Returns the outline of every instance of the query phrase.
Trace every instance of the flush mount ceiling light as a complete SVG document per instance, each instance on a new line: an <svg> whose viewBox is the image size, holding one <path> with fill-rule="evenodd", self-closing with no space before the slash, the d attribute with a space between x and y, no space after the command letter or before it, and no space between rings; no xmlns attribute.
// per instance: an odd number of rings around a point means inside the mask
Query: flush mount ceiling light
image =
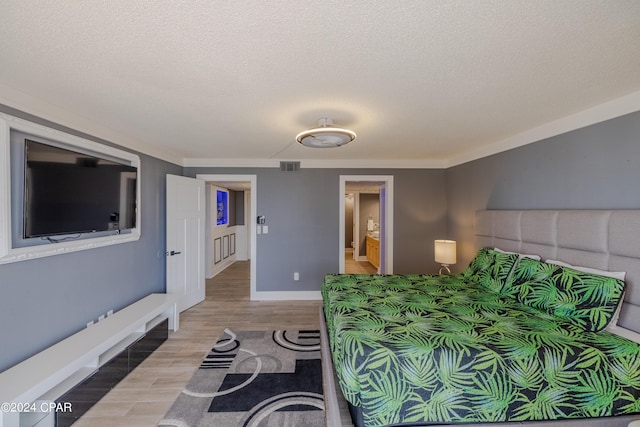
<svg viewBox="0 0 640 427"><path fill-rule="evenodd" d="M356 138L356 133L350 130L333 126L333 121L328 118L323 118L318 120L318 127L299 133L296 137L297 142L305 146L315 148L321 148L338 147L346 144L352 141Z"/></svg>

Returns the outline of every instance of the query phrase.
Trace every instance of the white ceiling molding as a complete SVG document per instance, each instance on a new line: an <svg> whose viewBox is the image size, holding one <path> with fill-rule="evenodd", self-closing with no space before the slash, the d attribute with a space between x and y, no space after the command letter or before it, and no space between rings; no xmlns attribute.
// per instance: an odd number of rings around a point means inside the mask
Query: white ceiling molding
<svg viewBox="0 0 640 427"><path fill-rule="evenodd" d="M597 106L545 124L533 129L520 133L509 138L486 145L476 150L468 152L443 160L425 160L421 159L405 160L392 159L384 160L354 159L300 159L302 168L368 168L391 169L444 169L465 163L535 142L634 112L640 111L640 90L631 94L618 98ZM280 160L272 159L184 159L182 163L184 167L278 167Z"/></svg>
<svg viewBox="0 0 640 427"><path fill-rule="evenodd" d="M418 159L294 159L300 160L302 168L362 168L401 169L414 168L433 169L448 168L515 148L640 110L640 90L632 93L560 119L545 124L513 136L449 158L440 160ZM259 168L277 168L281 160L293 160L291 159L232 159L210 158L182 158L175 153L171 153L156 146L135 141L123 134L89 119L57 107L30 95L0 84L0 103L44 119L154 157L185 167L236 167Z"/></svg>
<svg viewBox="0 0 640 427"><path fill-rule="evenodd" d="M185 167L221 167L274 168L279 167L281 161L301 161L301 168L324 168L328 169L337 168L351 168L364 169L368 168L383 169L439 169L446 168L446 161L436 160L399 160L393 159L387 160L345 159L184 159L182 165Z"/></svg>
<svg viewBox="0 0 640 427"><path fill-rule="evenodd" d="M451 167L522 146L601 122L635 112L640 110L640 90L633 93L563 118L545 124L497 142L483 146L479 149L450 158L446 163L446 168Z"/></svg>
<svg viewBox="0 0 640 427"><path fill-rule="evenodd" d="M170 152L157 146L137 141L124 133L99 123L99 119L84 117L31 95L0 83L0 103L40 118L69 128L118 145L133 150L176 164L181 165L183 159L175 152Z"/></svg>
<svg viewBox="0 0 640 427"><path fill-rule="evenodd" d="M386 160L382 159L378 160L360 159L337 159L331 160L309 159L301 159L301 168L332 168L383 169L441 169L446 167L446 162L438 160L425 160L421 159L415 160L391 159Z"/></svg>
<svg viewBox="0 0 640 427"><path fill-rule="evenodd" d="M182 167L218 167L222 168L231 167L262 168L279 168L280 164L280 159L233 159L211 158L204 158L200 159L196 158L187 158L182 161Z"/></svg>

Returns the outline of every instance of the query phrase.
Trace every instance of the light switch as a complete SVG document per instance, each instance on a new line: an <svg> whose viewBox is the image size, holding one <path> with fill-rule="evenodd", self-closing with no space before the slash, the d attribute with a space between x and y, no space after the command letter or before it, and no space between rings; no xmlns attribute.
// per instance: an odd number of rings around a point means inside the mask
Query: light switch
<svg viewBox="0 0 640 427"><path fill-rule="evenodd" d="M262 234L262 226L258 225L257 224L256 230L257 234Z"/></svg>
<svg viewBox="0 0 640 427"><path fill-rule="evenodd" d="M262 228L263 234L268 234L268 227L267 225L263 225Z"/></svg>

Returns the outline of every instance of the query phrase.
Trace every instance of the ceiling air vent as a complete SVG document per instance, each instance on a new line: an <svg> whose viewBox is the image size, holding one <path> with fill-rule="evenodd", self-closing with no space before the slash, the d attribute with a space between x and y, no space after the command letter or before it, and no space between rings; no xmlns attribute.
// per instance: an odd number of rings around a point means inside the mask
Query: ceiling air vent
<svg viewBox="0 0 640 427"><path fill-rule="evenodd" d="M280 170L286 172L294 172L299 170L300 168L300 161L281 161L280 164Z"/></svg>

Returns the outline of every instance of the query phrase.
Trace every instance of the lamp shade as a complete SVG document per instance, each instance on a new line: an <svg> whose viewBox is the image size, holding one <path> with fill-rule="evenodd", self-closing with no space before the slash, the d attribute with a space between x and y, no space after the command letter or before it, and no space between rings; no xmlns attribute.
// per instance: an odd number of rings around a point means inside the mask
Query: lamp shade
<svg viewBox="0 0 640 427"><path fill-rule="evenodd" d="M435 254L435 262L447 265L451 265L456 263L456 241L450 240L435 240L434 244Z"/></svg>

